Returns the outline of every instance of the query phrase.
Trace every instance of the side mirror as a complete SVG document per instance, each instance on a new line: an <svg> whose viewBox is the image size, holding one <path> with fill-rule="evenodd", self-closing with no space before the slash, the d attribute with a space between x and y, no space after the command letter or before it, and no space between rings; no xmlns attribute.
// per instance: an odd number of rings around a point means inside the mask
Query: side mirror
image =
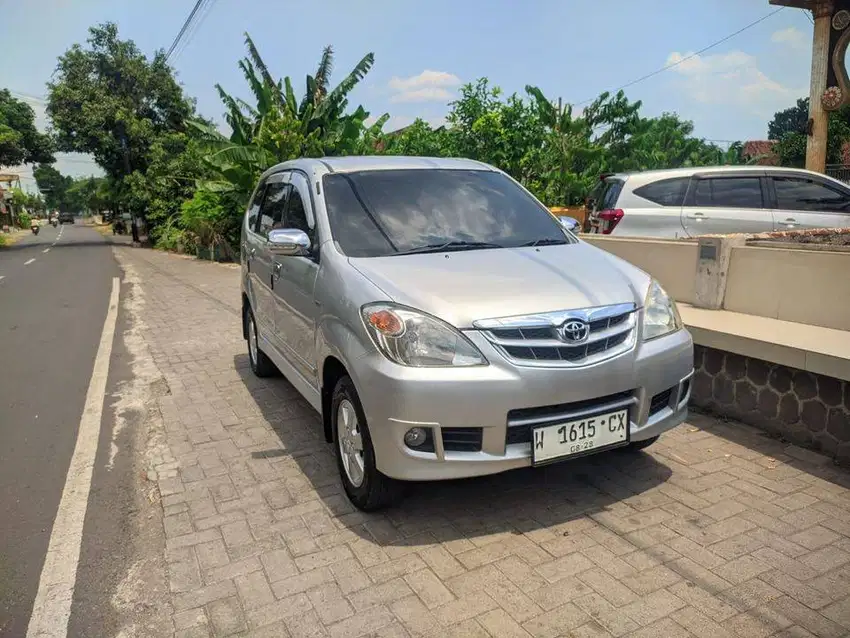
<svg viewBox="0 0 850 638"><path fill-rule="evenodd" d="M306 256L309 252L311 245L311 241L308 235L300 229L279 229L269 231L268 242L269 250L272 254L282 256Z"/></svg>
<svg viewBox="0 0 850 638"><path fill-rule="evenodd" d="M562 225L569 231L573 233L577 233L580 232L580 225L578 221L571 217L563 216L559 218Z"/></svg>

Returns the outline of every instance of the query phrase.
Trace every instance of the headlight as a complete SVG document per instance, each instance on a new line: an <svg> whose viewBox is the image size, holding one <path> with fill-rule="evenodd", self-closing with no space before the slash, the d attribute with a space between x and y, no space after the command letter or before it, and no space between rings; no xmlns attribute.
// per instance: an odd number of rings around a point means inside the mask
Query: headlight
<svg viewBox="0 0 850 638"><path fill-rule="evenodd" d="M666 335L682 328L682 323L674 301L655 280L652 280L646 296L643 313L644 320L643 337L645 341Z"/></svg>
<svg viewBox="0 0 850 638"><path fill-rule="evenodd" d="M397 364L415 367L440 367L488 365L487 361L477 348L455 328L436 318L409 308L389 303L375 303L364 306L361 310L363 321L373 341L383 355Z"/></svg>

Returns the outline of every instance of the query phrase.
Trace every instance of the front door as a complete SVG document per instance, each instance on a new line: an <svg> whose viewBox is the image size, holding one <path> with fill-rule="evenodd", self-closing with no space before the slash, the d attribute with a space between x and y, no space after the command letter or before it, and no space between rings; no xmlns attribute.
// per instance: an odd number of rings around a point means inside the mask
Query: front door
<svg viewBox="0 0 850 638"><path fill-rule="evenodd" d="M818 178L786 175L775 175L771 177L775 194L776 208L774 212L776 231L817 228L841 228L850 227L850 192L842 186Z"/></svg>
<svg viewBox="0 0 850 638"><path fill-rule="evenodd" d="M710 234L721 234L744 233L751 234L769 232L773 230L773 212L766 205L767 200L763 192L763 178L756 174L751 176L741 175L726 177L719 174L715 176L703 176L692 181L682 212L682 222L687 234L692 237Z"/></svg>
<svg viewBox="0 0 850 638"><path fill-rule="evenodd" d="M256 303L255 314L261 337L277 349L281 349L280 339L275 332L275 304L272 296L273 278L273 263L275 258L268 249L268 235L271 230L282 227L283 214L290 187L285 181L286 177L283 173L271 176L267 182L264 197L260 208L257 232L260 244L252 262L252 270Z"/></svg>
<svg viewBox="0 0 850 638"><path fill-rule="evenodd" d="M320 310L315 302L314 291L319 265L316 250L318 244L315 221L311 202L309 182L302 173L293 171L290 175L291 188L283 222L285 228L303 230L312 240L311 255L302 257L288 256L277 256L272 266L273 270L276 332L284 345L286 355L308 382L318 388L315 341L316 324Z"/></svg>

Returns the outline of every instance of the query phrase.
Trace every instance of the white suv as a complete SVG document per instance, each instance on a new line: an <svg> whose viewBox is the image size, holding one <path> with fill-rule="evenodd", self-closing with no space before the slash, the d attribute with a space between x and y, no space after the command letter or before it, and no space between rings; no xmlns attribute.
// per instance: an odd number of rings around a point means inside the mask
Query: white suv
<svg viewBox="0 0 850 638"><path fill-rule="evenodd" d="M604 175L590 197L587 230L592 233L663 238L691 237L710 234L757 233L812 228L850 228L850 188L843 183L821 174L799 169L757 166L689 168Z"/></svg>

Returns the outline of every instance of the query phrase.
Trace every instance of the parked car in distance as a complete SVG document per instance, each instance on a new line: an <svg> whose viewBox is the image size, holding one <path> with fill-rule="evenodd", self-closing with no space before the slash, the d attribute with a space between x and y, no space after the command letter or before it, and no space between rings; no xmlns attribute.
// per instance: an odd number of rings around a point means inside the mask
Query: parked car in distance
<svg viewBox="0 0 850 638"><path fill-rule="evenodd" d="M368 511L390 504L400 493L403 480L425 481L478 476L570 459L619 447L644 448L686 418L693 366L693 345L673 301L650 275L570 234L539 201L510 177L489 165L469 160L408 157L339 157L288 161L264 172L246 209L241 232L242 325L251 368L258 377L281 372L321 415L326 439L333 443L343 486L354 506Z"/></svg>
<svg viewBox="0 0 850 638"><path fill-rule="evenodd" d="M75 223L75 215L71 212L63 212L65 211L59 213L58 218L60 224L70 223L73 224Z"/></svg>
<svg viewBox="0 0 850 638"><path fill-rule="evenodd" d="M604 175L590 196L586 231L601 234L664 238L691 237L710 234L755 233L802 229L850 227L850 187L828 176L800 169L757 166L729 166L677 169Z"/></svg>

